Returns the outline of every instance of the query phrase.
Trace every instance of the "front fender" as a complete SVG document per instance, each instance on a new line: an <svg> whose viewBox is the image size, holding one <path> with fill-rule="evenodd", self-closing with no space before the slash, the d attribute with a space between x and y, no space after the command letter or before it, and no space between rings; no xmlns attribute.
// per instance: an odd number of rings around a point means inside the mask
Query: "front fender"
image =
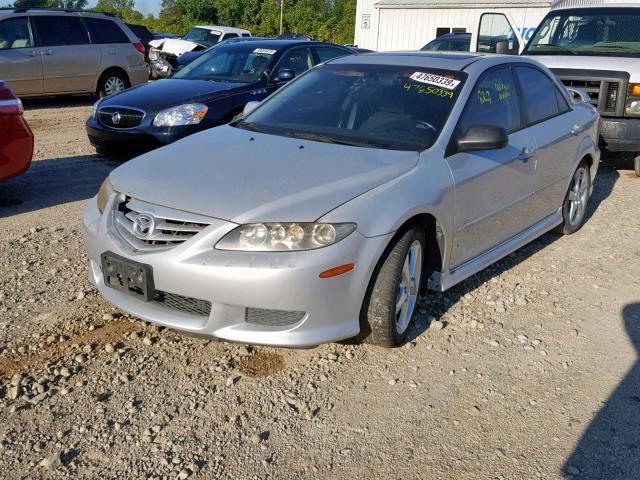
<svg viewBox="0 0 640 480"><path fill-rule="evenodd" d="M453 228L454 191L452 174L443 157L443 152L437 145L431 149L421 153L420 158L415 167L404 174L357 197L324 215L320 220L333 223L354 222L358 224L358 232L367 237L376 237L396 232L406 223L414 217L425 214L434 216L444 238L442 247L443 265L447 265L450 250Z"/></svg>

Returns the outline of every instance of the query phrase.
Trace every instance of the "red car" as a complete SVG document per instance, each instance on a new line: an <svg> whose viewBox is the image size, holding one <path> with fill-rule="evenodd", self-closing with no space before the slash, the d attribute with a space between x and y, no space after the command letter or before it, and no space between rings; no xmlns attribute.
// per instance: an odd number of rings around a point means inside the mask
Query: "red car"
<svg viewBox="0 0 640 480"><path fill-rule="evenodd" d="M23 117L23 105L4 82L0 80L0 180L5 180L21 174L30 167L34 146L34 140L32 131Z"/></svg>

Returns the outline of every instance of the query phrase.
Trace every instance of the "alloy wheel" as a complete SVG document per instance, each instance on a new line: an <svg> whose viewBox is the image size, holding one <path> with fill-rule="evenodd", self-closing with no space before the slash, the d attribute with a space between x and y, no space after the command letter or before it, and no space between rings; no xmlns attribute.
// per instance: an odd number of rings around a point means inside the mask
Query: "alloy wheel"
<svg viewBox="0 0 640 480"><path fill-rule="evenodd" d="M588 190L589 188L588 173L584 165L576 170L573 177L568 196L569 207L568 218L569 223L574 226L580 224L585 213L588 201L589 194Z"/></svg>
<svg viewBox="0 0 640 480"><path fill-rule="evenodd" d="M410 324L417 300L421 277L422 263L422 247L419 240L415 240L411 245L406 255L401 274L396 300L396 330L399 335L402 335Z"/></svg>

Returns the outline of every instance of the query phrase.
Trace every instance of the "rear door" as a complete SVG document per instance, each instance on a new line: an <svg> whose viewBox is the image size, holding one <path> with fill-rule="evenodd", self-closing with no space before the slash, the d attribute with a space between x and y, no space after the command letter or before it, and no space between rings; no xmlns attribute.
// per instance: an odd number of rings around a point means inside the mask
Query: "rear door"
<svg viewBox="0 0 640 480"><path fill-rule="evenodd" d="M7 19L0 22L0 79L5 80L16 95L42 94L43 90L43 83L42 60L38 50L34 47L34 40L28 16L20 16Z"/></svg>
<svg viewBox="0 0 640 480"><path fill-rule="evenodd" d="M572 109L554 81L546 73L532 65L521 64L514 68L522 92L527 122L537 144L536 163L537 161L531 212L540 220L558 209L563 203L569 178L575 167L579 141L578 133L584 130L584 126L579 123L579 114Z"/></svg>
<svg viewBox="0 0 640 480"><path fill-rule="evenodd" d="M521 53L525 46L525 42L513 17L508 12L498 11L489 11L481 14L478 27L472 34L471 47L471 52L517 55Z"/></svg>
<svg viewBox="0 0 640 480"><path fill-rule="evenodd" d="M32 20L36 29L43 63L44 93L86 92L93 91L100 64L100 47L90 44L88 33L80 17L69 15L33 15Z"/></svg>
<svg viewBox="0 0 640 480"><path fill-rule="evenodd" d="M505 128L509 136L508 146L502 149L454 153L446 158L455 181L455 201L454 222L455 230L451 255L451 264L455 268L511 238L535 223L530 214L530 206L535 170L535 141L530 131L526 129L520 96L513 72L509 66L500 66L484 73L477 82L459 121L455 136L464 135L473 125L491 125Z"/></svg>

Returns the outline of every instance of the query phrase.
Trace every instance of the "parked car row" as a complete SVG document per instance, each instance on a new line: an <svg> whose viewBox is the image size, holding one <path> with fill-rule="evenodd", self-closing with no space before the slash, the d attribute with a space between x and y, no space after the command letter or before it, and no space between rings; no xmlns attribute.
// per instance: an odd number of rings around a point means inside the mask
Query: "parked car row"
<svg viewBox="0 0 640 480"><path fill-rule="evenodd" d="M323 43L265 40L224 45L207 52L172 78L128 91L100 102L88 124L89 134L117 133L116 112L123 127L111 146L120 149L145 135L165 140L199 128L212 111L210 125L218 123L227 105L260 99L275 90L264 101L247 103L242 116L229 124L201 131L116 167L84 210L83 222L92 281L108 301L140 318L179 330L237 342L302 347L354 337L387 347L399 346L411 336L417 297L425 288L442 292L553 228L568 235L582 226L599 162L598 135L599 115L591 105L571 96L551 72L533 59L424 52L353 55ZM197 96L200 87L210 80L215 85L205 98L221 95L212 102ZM170 97L180 97L176 102L159 103Z"/></svg>

